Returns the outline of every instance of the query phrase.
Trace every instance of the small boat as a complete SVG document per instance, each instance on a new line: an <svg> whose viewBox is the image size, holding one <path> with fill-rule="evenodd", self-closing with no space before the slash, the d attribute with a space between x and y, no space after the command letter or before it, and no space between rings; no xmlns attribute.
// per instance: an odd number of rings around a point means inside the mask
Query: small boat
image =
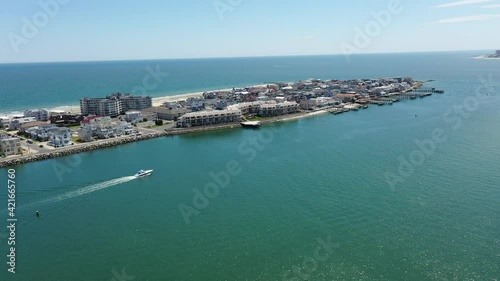
<svg viewBox="0 0 500 281"><path fill-rule="evenodd" d="M134 176L137 178L139 178L151 175L153 171L154 170L141 170L137 172Z"/></svg>
<svg viewBox="0 0 500 281"><path fill-rule="evenodd" d="M242 127L256 128L260 127L262 124L262 122L260 121L245 121L240 123Z"/></svg>

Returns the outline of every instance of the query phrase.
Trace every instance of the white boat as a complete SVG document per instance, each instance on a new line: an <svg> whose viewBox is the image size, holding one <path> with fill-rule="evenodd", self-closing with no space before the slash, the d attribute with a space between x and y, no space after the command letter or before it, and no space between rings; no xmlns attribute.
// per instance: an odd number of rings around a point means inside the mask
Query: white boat
<svg viewBox="0 0 500 281"><path fill-rule="evenodd" d="M245 127L256 128L260 127L262 124L262 122L260 121L247 121L245 122L240 122L241 126Z"/></svg>
<svg viewBox="0 0 500 281"><path fill-rule="evenodd" d="M137 178L139 178L151 175L153 171L154 170L141 170L137 172L134 176Z"/></svg>

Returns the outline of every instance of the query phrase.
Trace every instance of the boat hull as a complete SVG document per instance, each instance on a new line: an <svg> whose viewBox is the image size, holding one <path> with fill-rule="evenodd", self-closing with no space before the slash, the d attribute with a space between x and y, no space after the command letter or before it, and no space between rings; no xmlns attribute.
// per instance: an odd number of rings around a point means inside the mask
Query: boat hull
<svg viewBox="0 0 500 281"><path fill-rule="evenodd" d="M242 127L251 128L256 128L260 127L262 123L259 121L248 121L246 122L242 122L240 123Z"/></svg>
<svg viewBox="0 0 500 281"><path fill-rule="evenodd" d="M146 171L145 171L138 173L134 175L136 178L140 178L148 176L152 174L153 170L148 170Z"/></svg>

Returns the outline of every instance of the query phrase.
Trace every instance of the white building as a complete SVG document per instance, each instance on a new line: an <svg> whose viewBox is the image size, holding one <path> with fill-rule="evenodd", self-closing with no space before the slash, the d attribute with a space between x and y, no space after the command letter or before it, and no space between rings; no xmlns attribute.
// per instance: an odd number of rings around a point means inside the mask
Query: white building
<svg viewBox="0 0 500 281"><path fill-rule="evenodd" d="M133 123L141 121L142 117L142 115L140 111L128 111L124 114L126 115L126 120L127 122L131 122Z"/></svg>
<svg viewBox="0 0 500 281"><path fill-rule="evenodd" d="M109 138L122 135L128 135L134 133L135 131L134 127L130 123L124 122L119 123L113 122L110 117L91 117L93 118L88 118L81 123L81 128L78 132L79 139L82 141L87 142L94 140L94 138L106 139Z"/></svg>
<svg viewBox="0 0 500 281"><path fill-rule="evenodd" d="M82 115L95 115L117 117L122 111L121 102L116 98L87 98L80 100L80 109Z"/></svg>
<svg viewBox="0 0 500 281"><path fill-rule="evenodd" d="M229 110L237 110L241 111L241 114L244 115L258 113L261 105L267 103L263 101L256 101L254 102L245 102L231 105L226 108Z"/></svg>
<svg viewBox="0 0 500 281"><path fill-rule="evenodd" d="M264 104L260 106L259 115L265 117L267 117L283 115L289 114L297 112L299 108L299 104L295 102L282 102L284 103L270 104Z"/></svg>
<svg viewBox="0 0 500 281"><path fill-rule="evenodd" d="M7 116L6 116L0 116L0 127L4 127L8 126L9 122L10 124L11 118Z"/></svg>
<svg viewBox="0 0 500 281"><path fill-rule="evenodd" d="M213 125L227 123L239 122L241 119L241 110L217 110L215 111L206 111L194 112L188 113L180 117L177 122L177 127L185 127L200 126Z"/></svg>
<svg viewBox="0 0 500 281"><path fill-rule="evenodd" d="M36 127L30 128L26 130L26 133L30 135L30 138L39 140L40 141L48 141L50 137L50 134L51 130L58 128L57 125L53 124L47 124L45 125L40 125Z"/></svg>
<svg viewBox="0 0 500 281"><path fill-rule="evenodd" d="M128 94L115 93L110 96L106 97L109 98L116 98L120 101L122 110L124 112L132 110L141 110L147 108L152 107L152 98L149 96L135 96Z"/></svg>
<svg viewBox="0 0 500 281"><path fill-rule="evenodd" d="M72 141L71 131L69 128L61 127L57 127L57 128L50 129L48 133L49 137L49 141L48 144L52 146L57 147L68 146L73 144Z"/></svg>
<svg viewBox="0 0 500 281"><path fill-rule="evenodd" d="M129 135L135 132L134 128L131 124L126 122L123 122L116 125L116 133L118 136L123 135Z"/></svg>
<svg viewBox="0 0 500 281"><path fill-rule="evenodd" d="M9 130L19 130L22 124L38 121L33 117L21 117L23 118L18 118L12 119L9 123Z"/></svg>
<svg viewBox="0 0 500 281"><path fill-rule="evenodd" d="M147 108L152 107L152 98L149 96L141 97L143 96L135 96L128 94L115 93L105 98L87 98L80 100L80 107L82 115L93 115L108 116L115 117L119 115L123 112L134 110L141 110Z"/></svg>
<svg viewBox="0 0 500 281"><path fill-rule="evenodd" d="M15 155L21 153L22 151L19 138L13 137L11 137L7 135L0 135L0 156L6 156Z"/></svg>
<svg viewBox="0 0 500 281"><path fill-rule="evenodd" d="M37 121L47 121L49 118L49 111L44 109L35 109L31 110L27 110L24 112L24 116L27 117L32 117L36 118Z"/></svg>

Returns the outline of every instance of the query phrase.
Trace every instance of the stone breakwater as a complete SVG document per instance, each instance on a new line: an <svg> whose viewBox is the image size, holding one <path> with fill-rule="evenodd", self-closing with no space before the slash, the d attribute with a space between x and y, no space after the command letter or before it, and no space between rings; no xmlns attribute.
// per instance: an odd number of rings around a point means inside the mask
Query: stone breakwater
<svg viewBox="0 0 500 281"><path fill-rule="evenodd" d="M0 168L8 167L18 165L25 163L44 160L54 158L61 157L73 154L111 147L128 143L151 139L167 135L166 132L159 132L140 136L120 138L83 144L65 148L61 148L50 152L33 154L29 155L16 157L16 158L0 160Z"/></svg>
<svg viewBox="0 0 500 281"><path fill-rule="evenodd" d="M239 123L227 123L227 124L179 129L175 128L139 136L118 138L98 141L59 149L49 152L32 154L23 156L19 156L14 158L0 159L0 168L9 167L19 165L26 163L50 159L85 152L116 146L133 142L141 141L166 136L171 136L196 133L218 130L227 129L242 128ZM290 121L294 119L307 116L307 113L297 113L284 116L268 118L262 121L263 124L268 124L283 121Z"/></svg>
<svg viewBox="0 0 500 281"><path fill-rule="evenodd" d="M177 129L170 129L165 131L165 135L170 136L195 133L211 131L215 130L226 129L241 128L241 125L238 123L226 123L228 124L217 125L198 127L187 128Z"/></svg>
<svg viewBox="0 0 500 281"><path fill-rule="evenodd" d="M121 145L129 143L152 139L165 136L170 136L217 130L221 129L242 128L238 123L231 123L227 124L214 126L199 127L186 129L172 129L144 135L132 137L127 137L105 140L82 144L64 148L60 148L51 152L39 153L12 158L2 159L0 161L0 168L9 167L19 165L26 163L50 159L85 152Z"/></svg>

